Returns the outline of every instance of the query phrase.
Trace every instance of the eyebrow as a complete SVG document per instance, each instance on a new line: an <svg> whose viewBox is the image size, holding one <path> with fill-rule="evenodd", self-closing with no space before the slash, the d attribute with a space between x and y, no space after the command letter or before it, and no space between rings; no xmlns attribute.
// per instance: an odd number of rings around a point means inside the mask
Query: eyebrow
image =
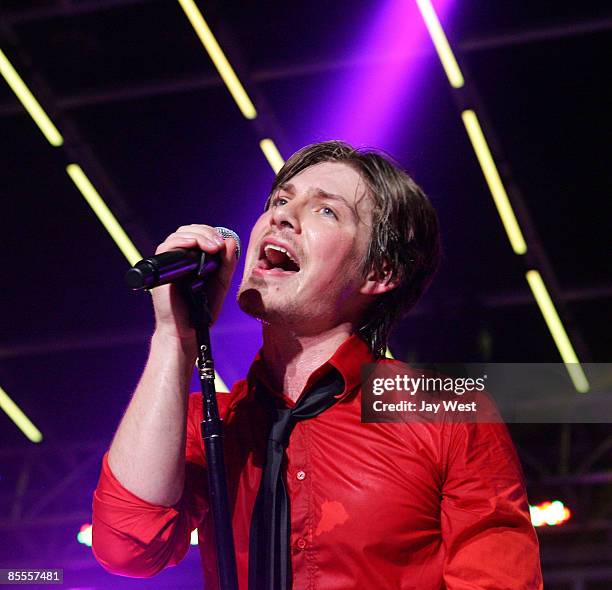
<svg viewBox="0 0 612 590"><path fill-rule="evenodd" d="M348 201L344 196L330 193L319 188L315 188L313 192L316 197L321 199L332 200L344 204L351 212L355 220L358 220L358 216L355 208ZM289 183L284 183L278 187L278 190L282 190L287 192L291 194L291 195L295 195L295 188L293 184Z"/></svg>

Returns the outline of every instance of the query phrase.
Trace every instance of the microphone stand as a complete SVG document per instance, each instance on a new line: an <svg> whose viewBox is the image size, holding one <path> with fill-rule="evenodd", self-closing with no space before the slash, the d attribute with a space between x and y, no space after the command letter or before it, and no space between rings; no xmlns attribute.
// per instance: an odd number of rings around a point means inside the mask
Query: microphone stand
<svg viewBox="0 0 612 590"><path fill-rule="evenodd" d="M233 533L229 505L223 443L223 421L219 415L214 382L215 374L210 341L209 328L211 321L203 280L199 276L192 283L183 282L179 285L189 304L191 320L196 332L198 351L197 363L203 402L203 420L201 424L201 431L206 454L210 504L212 513L217 553L217 561L220 590L238 590L237 575Z"/></svg>

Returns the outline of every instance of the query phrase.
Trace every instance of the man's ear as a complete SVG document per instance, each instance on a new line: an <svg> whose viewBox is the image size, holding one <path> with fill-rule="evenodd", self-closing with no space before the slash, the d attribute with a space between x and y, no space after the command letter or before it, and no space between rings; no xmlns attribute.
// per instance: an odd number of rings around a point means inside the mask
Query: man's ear
<svg viewBox="0 0 612 590"><path fill-rule="evenodd" d="M399 285L399 281L398 277L391 278L392 274L391 266L388 261L385 261L382 272L372 269L365 278L359 292L365 295L379 295L395 289Z"/></svg>

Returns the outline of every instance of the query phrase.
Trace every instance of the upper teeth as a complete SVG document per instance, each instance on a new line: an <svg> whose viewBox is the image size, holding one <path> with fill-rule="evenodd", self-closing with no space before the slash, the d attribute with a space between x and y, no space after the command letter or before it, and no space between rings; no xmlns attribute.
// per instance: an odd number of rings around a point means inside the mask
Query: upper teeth
<svg viewBox="0 0 612 590"><path fill-rule="evenodd" d="M266 252L270 249L276 250L281 252L288 256L288 258L292 261L297 264L297 262L293 257L285 248L275 245L271 244L267 244L264 249L264 252Z"/></svg>

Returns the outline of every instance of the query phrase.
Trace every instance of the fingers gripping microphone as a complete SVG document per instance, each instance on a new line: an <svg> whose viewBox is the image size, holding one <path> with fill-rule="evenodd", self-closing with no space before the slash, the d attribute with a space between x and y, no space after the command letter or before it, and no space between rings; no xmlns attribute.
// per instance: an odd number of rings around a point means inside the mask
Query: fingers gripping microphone
<svg viewBox="0 0 612 590"><path fill-rule="evenodd" d="M219 254L209 254L196 249L176 249L141 260L126 273L125 279L128 286L135 290L144 289L150 289L162 285L175 282L191 275L194 278L201 278L216 271L221 263ZM237 234L231 230L223 227L214 228L226 239L231 237L237 242L236 257L240 257L240 240Z"/></svg>

